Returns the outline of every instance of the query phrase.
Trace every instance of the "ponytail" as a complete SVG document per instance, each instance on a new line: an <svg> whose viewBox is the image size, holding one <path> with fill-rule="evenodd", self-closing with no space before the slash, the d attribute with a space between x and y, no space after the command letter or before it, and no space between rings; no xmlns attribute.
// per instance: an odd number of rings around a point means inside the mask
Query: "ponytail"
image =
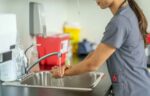
<svg viewBox="0 0 150 96"><path fill-rule="evenodd" d="M143 12L136 2L134 1L136 0L128 0L128 2L130 6L136 15L138 20L140 30L141 34L143 37L144 43L146 48L147 43L146 45L146 35L148 34L147 31L148 23L146 18Z"/></svg>

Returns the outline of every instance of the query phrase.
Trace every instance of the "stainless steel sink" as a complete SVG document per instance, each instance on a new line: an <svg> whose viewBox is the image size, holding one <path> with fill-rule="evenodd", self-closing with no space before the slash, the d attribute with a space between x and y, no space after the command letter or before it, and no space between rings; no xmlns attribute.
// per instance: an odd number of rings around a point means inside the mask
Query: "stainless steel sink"
<svg viewBox="0 0 150 96"><path fill-rule="evenodd" d="M103 73L88 73L80 75L74 76L70 76L62 78L56 79L52 77L51 73L46 71L47 72L42 72L30 74L26 76L21 80L20 84L12 84L15 85L20 86L24 86L28 87L47 88L59 89L68 90L85 91L92 91L93 88L97 86L97 85L100 81L103 75ZM7 83L6 85L8 85Z"/></svg>

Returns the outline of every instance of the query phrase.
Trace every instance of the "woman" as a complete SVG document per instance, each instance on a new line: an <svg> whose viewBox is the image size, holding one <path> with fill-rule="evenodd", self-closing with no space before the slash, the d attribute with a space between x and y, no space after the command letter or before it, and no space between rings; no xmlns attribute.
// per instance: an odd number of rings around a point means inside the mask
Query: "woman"
<svg viewBox="0 0 150 96"><path fill-rule="evenodd" d="M80 74L86 72L94 71L98 69L107 60L108 68L112 81L113 89L115 96L150 96L150 75L148 71L147 70L146 58L144 50L145 41L145 37L147 28L147 22L145 17L143 13L137 4L134 0L97 0L97 4L103 9L109 8L113 14L114 15L113 17L107 26L105 30L104 36L101 42L98 46L96 50L85 59L81 62L78 64L68 68L64 65L61 69L61 72L57 71L60 69L58 67L54 67L51 71L54 77L68 76Z"/></svg>

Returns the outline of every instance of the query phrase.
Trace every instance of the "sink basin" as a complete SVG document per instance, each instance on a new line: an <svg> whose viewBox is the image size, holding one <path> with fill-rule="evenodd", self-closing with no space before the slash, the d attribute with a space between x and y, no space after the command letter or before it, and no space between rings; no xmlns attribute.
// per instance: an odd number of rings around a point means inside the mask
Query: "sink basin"
<svg viewBox="0 0 150 96"><path fill-rule="evenodd" d="M97 85L100 81L104 74L102 73L97 73L91 72L93 73L88 73L80 75L74 76L70 76L57 79L52 77L51 73L46 71L47 72L42 72L30 74L26 76L20 81L20 85L19 86L33 87L42 88L50 88L59 89L68 90L85 91L92 91L93 88L97 86ZM16 85L18 85L17 83Z"/></svg>

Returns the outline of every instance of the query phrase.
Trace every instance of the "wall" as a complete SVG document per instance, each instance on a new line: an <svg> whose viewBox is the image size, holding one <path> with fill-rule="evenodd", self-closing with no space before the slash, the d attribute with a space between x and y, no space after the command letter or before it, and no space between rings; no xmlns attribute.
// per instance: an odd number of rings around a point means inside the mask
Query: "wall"
<svg viewBox="0 0 150 96"><path fill-rule="evenodd" d="M30 0L30 2L37 2L43 4L45 11L45 15L46 19L45 17L46 22L47 30L48 35L51 35L53 33L61 33L63 31L62 28L62 27L64 23L67 19L68 14L67 13L67 9L66 5L67 6L66 4L67 0Z"/></svg>
<svg viewBox="0 0 150 96"><path fill-rule="evenodd" d="M43 4L45 9L46 23L47 27L47 31L49 35L54 32L63 32L62 27L65 21L72 22L79 22L81 26L82 29L80 37L82 38L80 39L87 38L91 41L99 43L101 39L102 35L102 34L104 31L105 27L112 16L109 10L105 11L103 11L97 6L95 1L93 0L79 0L79 3L78 0L30 0L30 1L42 3Z"/></svg>
<svg viewBox="0 0 150 96"><path fill-rule="evenodd" d="M71 21L80 22L82 29L81 35L81 39L86 38L87 38L91 41L98 42L96 43L100 42L101 39L105 30L105 28L107 24L112 17L110 10L103 10L99 8L96 4L95 0L68 0L68 16L69 16L68 20ZM148 21L148 30L150 33L150 10L149 3L150 5L150 0L143 0L145 1L140 0L136 0L136 1L142 9L144 13L145 14ZM79 1L79 3L76 2Z"/></svg>
<svg viewBox="0 0 150 96"><path fill-rule="evenodd" d="M80 22L81 28L82 26L81 39L86 38L87 38L91 41L93 41L99 43L102 37L102 35L104 31L107 24L111 18L112 16L111 12L107 9L108 10L103 10L99 8L96 4L95 0L78 0L80 2L78 4L76 0L0 0L0 13L15 13L17 14L18 38L19 36L18 40L22 43L24 48L25 48L30 44L31 40L29 34L29 6L28 1L30 1L39 2L43 4L45 8L45 13L46 19L47 31L49 35L55 32L62 32L62 27L65 21ZM143 10L148 20L149 24L149 29L148 29L150 32L150 6L149 8L150 1L148 0L140 1L142 0L136 0L139 4Z"/></svg>
<svg viewBox="0 0 150 96"><path fill-rule="evenodd" d="M66 0L0 0L0 13L13 13L17 15L17 20L18 36L18 40L22 45L24 49L28 47L31 43L32 42L30 37L29 34L29 2L38 2L43 4L45 8L45 13L47 29L48 35L51 35L53 33L59 32L58 33L62 32L62 27L67 18L67 11L66 7L67 5Z"/></svg>
<svg viewBox="0 0 150 96"><path fill-rule="evenodd" d="M145 14L148 21L148 32L150 32L150 6L149 8L150 4L150 0L143 0L145 1L141 0L137 0L137 2L142 9L144 13Z"/></svg>
<svg viewBox="0 0 150 96"><path fill-rule="evenodd" d="M91 41L94 42L99 43L103 35L103 33L108 22L111 18L112 16L109 10L101 10L97 5L95 0L68 0L67 4L68 6L68 11L69 21L80 22L81 28L82 28L81 35L81 39L86 38L87 38Z"/></svg>
<svg viewBox="0 0 150 96"><path fill-rule="evenodd" d="M28 1L26 0L0 0L0 13L12 13L16 14L17 18L17 22L18 38L18 43L19 41L22 45L24 49L25 48L30 44L29 27L29 16L28 9L29 11L28 6Z"/></svg>

